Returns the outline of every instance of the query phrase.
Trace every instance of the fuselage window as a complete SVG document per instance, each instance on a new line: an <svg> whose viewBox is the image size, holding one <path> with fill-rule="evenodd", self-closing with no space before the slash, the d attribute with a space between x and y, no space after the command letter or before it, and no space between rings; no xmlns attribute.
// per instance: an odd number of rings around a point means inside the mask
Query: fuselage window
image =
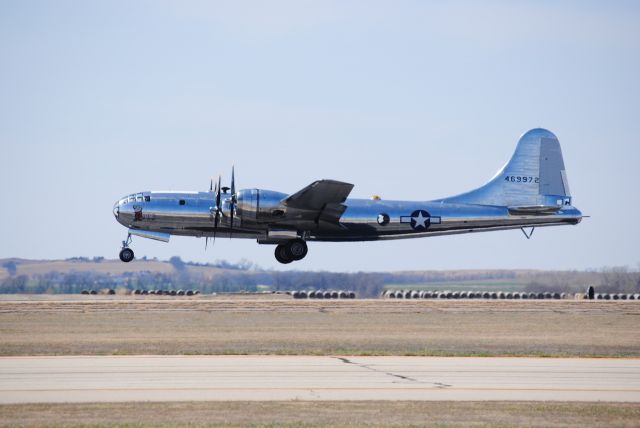
<svg viewBox="0 0 640 428"><path fill-rule="evenodd" d="M185 205L186 203L186 201L182 199L180 200L179 201L179 205Z"/></svg>
<svg viewBox="0 0 640 428"><path fill-rule="evenodd" d="M150 202L150 196L146 195L144 197L144 201L146 202Z"/></svg>
<svg viewBox="0 0 640 428"><path fill-rule="evenodd" d="M137 201L141 202L143 201L143 197L142 195L138 195L137 197Z"/></svg>

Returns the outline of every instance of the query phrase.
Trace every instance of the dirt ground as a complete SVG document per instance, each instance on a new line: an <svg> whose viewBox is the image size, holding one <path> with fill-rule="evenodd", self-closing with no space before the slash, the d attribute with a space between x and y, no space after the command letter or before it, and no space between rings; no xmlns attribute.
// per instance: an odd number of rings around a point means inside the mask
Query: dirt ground
<svg viewBox="0 0 640 428"><path fill-rule="evenodd" d="M141 296L95 296L66 298L61 296L53 299L18 300L9 298L0 301L0 355L98 355L121 354L277 354L320 355L419 355L464 356L475 355L546 356L604 356L611 357L640 356L640 301L560 301L400 300L295 300L280 296L255 298L250 296L216 297L200 296L196 298Z"/></svg>
<svg viewBox="0 0 640 428"><path fill-rule="evenodd" d="M145 426L302 426L306 427L325 426L441 426L445 425L466 426L559 426L564 427L609 426L629 427L637 426L640 419L640 405L629 403L565 403L523 402L403 402L384 401L364 402L190 402L144 403L63 404L0 405L0 426Z"/></svg>

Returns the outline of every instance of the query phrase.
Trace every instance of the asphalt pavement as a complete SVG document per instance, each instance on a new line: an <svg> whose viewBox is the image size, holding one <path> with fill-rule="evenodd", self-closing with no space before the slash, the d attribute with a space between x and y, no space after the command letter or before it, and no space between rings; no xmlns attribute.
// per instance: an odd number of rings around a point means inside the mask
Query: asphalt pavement
<svg viewBox="0 0 640 428"><path fill-rule="evenodd" d="M640 359L524 358L390 357L268 356L74 356L68 357L0 357L0 403L164 401L205 400L218 401L237 400L259 401L270 400L523 400L640 402Z"/></svg>

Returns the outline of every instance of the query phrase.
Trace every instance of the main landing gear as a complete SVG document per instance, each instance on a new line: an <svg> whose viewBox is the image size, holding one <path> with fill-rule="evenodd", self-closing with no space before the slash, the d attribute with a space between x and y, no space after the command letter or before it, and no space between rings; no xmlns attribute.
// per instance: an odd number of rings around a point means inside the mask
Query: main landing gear
<svg viewBox="0 0 640 428"><path fill-rule="evenodd" d="M283 244L277 244L275 251L275 257L277 261L283 264L287 264L295 261L302 260L306 255L308 251L307 245L305 241L301 239L295 239Z"/></svg>
<svg viewBox="0 0 640 428"><path fill-rule="evenodd" d="M122 242L122 248L119 254L119 257L121 261L127 263L133 260L135 256L133 250L128 247L132 240L131 235L132 234L128 234L126 240Z"/></svg>

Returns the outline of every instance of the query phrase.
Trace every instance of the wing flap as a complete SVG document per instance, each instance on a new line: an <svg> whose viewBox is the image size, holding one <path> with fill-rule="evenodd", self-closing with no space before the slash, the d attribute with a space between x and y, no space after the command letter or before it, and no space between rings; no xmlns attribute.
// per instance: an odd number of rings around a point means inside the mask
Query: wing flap
<svg viewBox="0 0 640 428"><path fill-rule="evenodd" d="M343 203L347 198L354 186L353 184L332 180L317 180L296 193L295 193L282 200L282 204L290 209L301 210L314 213L316 223L320 221L331 223L337 223L347 207Z"/></svg>
<svg viewBox="0 0 640 428"><path fill-rule="evenodd" d="M325 205L332 203L340 204L344 202L355 185L347 183L327 179L315 181L301 190L289 196L281 202L288 207L309 210L319 210L323 209Z"/></svg>

